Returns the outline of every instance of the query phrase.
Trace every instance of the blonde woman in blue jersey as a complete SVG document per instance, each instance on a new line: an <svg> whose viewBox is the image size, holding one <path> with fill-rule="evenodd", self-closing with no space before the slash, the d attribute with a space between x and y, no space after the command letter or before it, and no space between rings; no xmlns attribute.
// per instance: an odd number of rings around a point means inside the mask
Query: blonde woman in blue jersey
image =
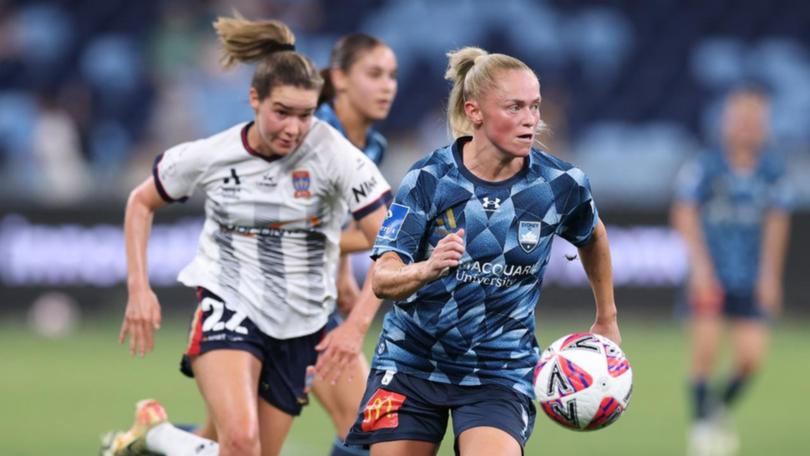
<svg viewBox="0 0 810 456"><path fill-rule="evenodd" d="M394 307L386 316L359 414L346 443L370 448L371 455L435 455L451 414L457 455L520 455L532 431L535 415L532 381L540 351L535 336L535 309L554 234L576 245L594 293L597 315L590 330L620 342L607 236L591 196L589 184L582 171L534 147L540 127L540 86L535 73L522 62L504 54L490 54L478 48L466 48L450 53L446 78L453 82L447 116L456 142L433 152L415 164L403 180L376 241L372 254L377 258L372 278L374 292L380 297L394 300Z"/></svg>
<svg viewBox="0 0 810 456"><path fill-rule="evenodd" d="M154 347L153 333L160 326L160 305L148 282L146 248L154 212L170 202L186 200L197 189L206 197L206 218L195 259L178 275L181 282L197 290L198 307L194 314L186 355L190 356L190 366L215 427L219 445L171 426L157 401L139 402L132 430L116 436L105 453L119 455L160 453L167 456L203 454L266 456L279 454L293 420L306 402L306 369L317 361L316 345L324 338L324 328L336 298L335 274L340 253L369 249L386 213L385 204L390 197L389 187L373 162L328 124L313 117L323 81L310 59L294 51L294 34L279 21L250 21L240 18L219 18L214 25L225 48L225 66L243 62L257 62L248 97L256 118L207 138L174 146L156 160L152 176L130 193L125 220L129 297L119 339L129 341L131 353L143 356ZM346 213L352 213L359 230L340 233ZM330 356L321 372L339 371L332 364L343 359L341 353ZM321 347L325 353L341 349L332 345Z"/></svg>
<svg viewBox="0 0 810 456"><path fill-rule="evenodd" d="M753 87L731 91L725 103L722 119L722 149L704 153L684 166L678 177L676 198L672 210L673 225L681 234L688 252L689 270L686 287L691 345L691 392L693 408L693 424L688 442L690 455L735 454L740 443L730 424L727 409L737 402L741 393L759 368L765 355L769 333L768 319L779 313L782 304L784 264L789 235L790 191L783 162L764 150L768 133L768 99ZM722 333L724 319L730 323L733 358L732 373L719 391L710 391L709 383Z"/></svg>

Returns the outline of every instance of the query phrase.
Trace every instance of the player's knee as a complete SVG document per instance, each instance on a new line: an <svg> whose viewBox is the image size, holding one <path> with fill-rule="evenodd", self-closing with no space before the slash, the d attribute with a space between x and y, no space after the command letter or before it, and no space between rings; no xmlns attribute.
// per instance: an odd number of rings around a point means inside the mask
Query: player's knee
<svg viewBox="0 0 810 456"><path fill-rule="evenodd" d="M694 354L692 371L693 369L693 376L698 377L705 377L710 372L715 359L714 352L702 350Z"/></svg>
<svg viewBox="0 0 810 456"><path fill-rule="evenodd" d="M258 429L253 426L246 426L244 427L235 427L232 429L224 430L219 433L220 451L221 455L260 455L260 443Z"/></svg>
<svg viewBox="0 0 810 456"><path fill-rule="evenodd" d="M761 357L755 355L751 355L741 359L737 368L738 372L738 375L749 376L756 372L759 368L761 364Z"/></svg>

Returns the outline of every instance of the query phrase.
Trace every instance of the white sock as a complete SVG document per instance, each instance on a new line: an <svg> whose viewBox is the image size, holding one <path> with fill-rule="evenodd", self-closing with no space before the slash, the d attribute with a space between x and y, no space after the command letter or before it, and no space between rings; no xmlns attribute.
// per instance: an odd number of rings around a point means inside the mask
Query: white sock
<svg viewBox="0 0 810 456"><path fill-rule="evenodd" d="M150 429L146 435L146 443L149 450L161 453L167 456L217 456L219 451L218 443L182 430L172 425L171 423L165 422Z"/></svg>

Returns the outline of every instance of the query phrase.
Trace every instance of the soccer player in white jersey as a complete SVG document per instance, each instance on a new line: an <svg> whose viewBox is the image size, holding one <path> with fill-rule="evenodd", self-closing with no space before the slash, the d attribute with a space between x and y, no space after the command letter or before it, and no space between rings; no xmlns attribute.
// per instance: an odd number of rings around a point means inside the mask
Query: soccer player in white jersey
<svg viewBox="0 0 810 456"><path fill-rule="evenodd" d="M337 129L377 165L381 163L387 147L386 139L371 125L387 117L397 90L397 61L392 49L377 38L361 33L353 33L339 39L332 49L329 67L321 72L324 82L315 116ZM346 448L343 443L349 429L353 424L365 387L363 381L369 374L368 363L362 353L363 338L381 302L371 290L371 281L367 279L361 291L352 272L350 255L342 254L337 276L338 308L331 314L325 330L327 334L322 344L326 344L337 338L339 348L333 352L338 356L343 356L343 373L326 373L330 379L317 376L313 381L311 390L330 415L337 433L330 455L334 456L367 454L367 450ZM216 441L216 430L209 416L205 425L195 431L199 435ZM365 318L352 320L362 326L345 325L336 333L332 333L343 321L342 315L355 309L356 314ZM350 223L347 230L357 230L356 225ZM328 360L321 358L322 363Z"/></svg>
<svg viewBox="0 0 810 456"><path fill-rule="evenodd" d="M186 354L191 357L191 369L215 424L219 445L170 426L161 407L153 401L139 403L134 428L112 441L108 452L115 455L159 453L165 454L278 455L294 418L306 402L305 381L307 367L316 363L316 345L322 340L323 330L336 298L335 276L339 253L369 249L385 215L390 188L373 163L336 130L313 116L323 81L311 61L294 50L294 34L279 21L250 21L240 18L219 18L214 25L225 47L225 67L238 62L258 62L248 95L256 120L240 124L211 137L174 146L157 159L152 176L130 193L125 220L129 298L120 336L122 343L128 336L131 353L144 355L153 348L153 332L160 326L160 305L148 282L146 248L154 211L170 202L186 200L196 188L206 193L206 219L195 259L180 273L179 281L197 290L198 301ZM323 375L338 375L342 361L339 337L320 347L325 361L318 366ZM341 235L341 225L347 211L352 213L359 229ZM345 324L351 325L364 316L352 311ZM204 452L190 453L199 447Z"/></svg>

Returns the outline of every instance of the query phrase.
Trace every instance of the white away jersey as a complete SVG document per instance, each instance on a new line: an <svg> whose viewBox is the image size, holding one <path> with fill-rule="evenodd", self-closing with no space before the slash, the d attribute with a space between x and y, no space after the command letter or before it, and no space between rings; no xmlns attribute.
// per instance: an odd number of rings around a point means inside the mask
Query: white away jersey
<svg viewBox="0 0 810 456"><path fill-rule="evenodd" d="M178 280L188 286L206 288L223 298L227 306L246 315L265 333L275 338L284 339L312 334L324 325L335 304L336 294L335 280L342 220L348 210L359 220L390 199L390 187L373 163L336 130L323 121L313 118L313 123L302 144L288 156L272 159L260 155L247 144L247 131L251 124L240 124L211 137L181 144L170 149L156 159L153 173L158 192L167 201L184 201L198 187L206 194L206 218L195 259L180 272Z"/></svg>

